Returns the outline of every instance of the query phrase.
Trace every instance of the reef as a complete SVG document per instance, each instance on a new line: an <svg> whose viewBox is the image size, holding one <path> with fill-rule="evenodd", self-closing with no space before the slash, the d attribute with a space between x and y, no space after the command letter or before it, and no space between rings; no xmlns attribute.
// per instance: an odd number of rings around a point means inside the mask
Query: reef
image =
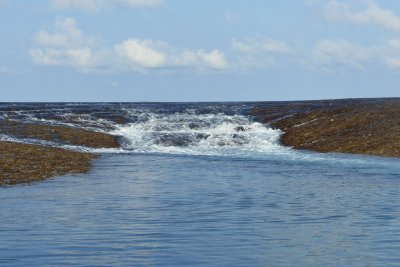
<svg viewBox="0 0 400 267"><path fill-rule="evenodd" d="M19 138L30 138L72 145L83 146L94 148L115 148L119 147L118 137L105 133L92 131L74 127L27 123L18 122L16 121L5 120L0 122L0 134L9 135Z"/></svg>
<svg viewBox="0 0 400 267"><path fill-rule="evenodd" d="M257 120L283 131L281 139L282 144L297 149L302 149L320 152L331 152L365 154L383 156L400 157L400 98L383 98L381 99L353 99L335 100L262 103L258 103L251 112Z"/></svg>
<svg viewBox="0 0 400 267"><path fill-rule="evenodd" d="M68 173L85 173L89 171L91 166L91 161L99 157L94 154L74 151L42 145L20 143L4 141L0 141L0 186L34 182L44 180L50 177L64 175ZM82 146L93 148L115 148L119 147L119 142L118 137L105 133L98 132L63 126L57 126L18 122L4 120L0 122L0 134L11 136L20 140L28 139L43 140L60 144Z"/></svg>
<svg viewBox="0 0 400 267"><path fill-rule="evenodd" d="M44 180L50 177L64 175L68 173L85 173L90 170L91 160L95 159L98 156L88 153L75 152L63 149L36 145L23 144L10 142L0 142L0 186L17 184L22 183L29 183Z"/></svg>

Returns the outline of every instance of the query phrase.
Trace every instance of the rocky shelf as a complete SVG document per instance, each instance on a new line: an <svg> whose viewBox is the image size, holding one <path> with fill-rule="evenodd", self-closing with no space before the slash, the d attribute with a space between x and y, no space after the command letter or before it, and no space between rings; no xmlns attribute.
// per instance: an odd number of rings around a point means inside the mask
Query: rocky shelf
<svg viewBox="0 0 400 267"><path fill-rule="evenodd" d="M34 182L44 180L50 177L64 175L68 173L84 173L90 171L91 161L98 156L94 154L78 152L65 149L47 146L12 142L0 141L0 186ZM84 146L94 148L115 148L119 147L118 137L104 133L68 127L16 122L4 120L0 122L0 134L8 135L19 138L33 138L36 140L41 140L55 142L68 145Z"/></svg>
<svg viewBox="0 0 400 267"><path fill-rule="evenodd" d="M385 99L354 99L292 102L282 102L265 104L261 103L252 109L252 113L259 121L280 129L284 132L281 138L282 144L298 149L303 149L321 152L334 152L364 154L396 157L400 156L400 98L387 98Z"/></svg>

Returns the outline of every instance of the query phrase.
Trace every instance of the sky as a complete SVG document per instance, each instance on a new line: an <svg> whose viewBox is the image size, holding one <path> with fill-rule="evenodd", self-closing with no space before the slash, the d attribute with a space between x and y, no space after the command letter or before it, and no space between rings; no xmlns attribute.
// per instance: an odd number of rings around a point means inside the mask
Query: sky
<svg viewBox="0 0 400 267"><path fill-rule="evenodd" d="M172 102L185 101L263 101L377 97L400 97L400 0L300 0L286 1L264 0L204 0L200 1L166 0L0 0L0 102L39 101L76 101L127 102L160 101Z"/></svg>

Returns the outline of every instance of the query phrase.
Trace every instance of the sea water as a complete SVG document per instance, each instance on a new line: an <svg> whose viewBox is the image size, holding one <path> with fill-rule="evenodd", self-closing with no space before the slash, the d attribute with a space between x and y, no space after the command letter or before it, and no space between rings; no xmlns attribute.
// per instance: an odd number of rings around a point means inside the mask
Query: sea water
<svg viewBox="0 0 400 267"><path fill-rule="evenodd" d="M0 139L28 143L37 143L102 154L101 158L93 162L93 169L87 174L67 175L32 184L0 188L0 266L303 266L400 266L400 159L392 158L337 154L324 154L296 151L279 144L280 131L258 123L249 114L253 103L211 104L162 104L156 103L68 104L0 104L0 116L7 119L91 129L121 136L122 149L93 149L12 136L2 135Z"/></svg>

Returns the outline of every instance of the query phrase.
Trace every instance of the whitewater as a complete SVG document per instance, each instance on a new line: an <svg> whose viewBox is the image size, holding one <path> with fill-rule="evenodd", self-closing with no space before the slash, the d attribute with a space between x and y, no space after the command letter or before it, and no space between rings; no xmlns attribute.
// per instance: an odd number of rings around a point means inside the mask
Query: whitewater
<svg viewBox="0 0 400 267"><path fill-rule="evenodd" d="M0 118L4 119L30 123L38 123L48 125L58 125L108 133L120 137L121 149L94 149L28 138L18 138L14 136L0 135L0 140L44 145L65 148L80 151L99 153L127 153L131 152L185 154L192 155L237 155L248 156L254 153L285 153L287 149L279 145L280 130L274 129L255 121L252 117L247 114L250 106L235 104L226 105L218 104L203 104L199 109L192 104L168 104L164 105L156 104L121 104L117 105L101 104L99 105L113 112L106 114L102 111L93 110L86 104L55 105L57 108L44 106L42 109L28 104L19 110L10 111L5 108ZM122 124L115 121L116 116L126 122Z"/></svg>

